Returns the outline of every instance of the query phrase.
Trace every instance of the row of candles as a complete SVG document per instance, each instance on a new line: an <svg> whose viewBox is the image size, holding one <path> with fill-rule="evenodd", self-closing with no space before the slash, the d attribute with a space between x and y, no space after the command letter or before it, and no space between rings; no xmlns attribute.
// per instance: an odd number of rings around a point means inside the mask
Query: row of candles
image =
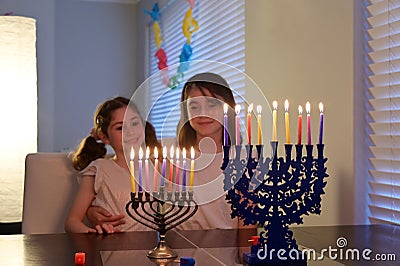
<svg viewBox="0 0 400 266"><path fill-rule="evenodd" d="M291 143L290 133L289 112L289 103L286 99L284 104L285 110L284 116L285 122L285 135L286 143L289 144ZM235 132L236 138L235 145L241 145L240 136L240 116L241 106L236 104L235 109L236 116L235 117ZM273 121L272 130L272 141L277 141L277 109L278 105L277 101L273 101L272 105L273 105L272 117ZM311 106L309 102L306 103L307 121L307 144L311 146ZM257 114L257 122L258 140L257 144L262 145L262 133L261 122L262 120L261 115L262 109L261 105L256 106ZM223 121L225 130L224 133L224 146L228 146L228 115L227 115L229 106L225 102L224 107L224 117ZM252 144L251 133L251 114L253 111L253 104L248 105L247 124L247 141L250 146ZM303 109L301 105L299 105L298 110L298 129L297 144L302 144L302 117ZM323 133L323 128L324 118L323 107L324 109L323 103L319 103L320 116L319 139L318 143L322 145Z"/></svg>
<svg viewBox="0 0 400 266"><path fill-rule="evenodd" d="M186 149L183 147L182 154L183 159L181 167L180 162L180 150L177 146L176 151L172 145L170 148L169 169L169 178L168 191L172 192L172 183L179 187L180 183L180 169L182 169L182 179L181 188L185 193L187 184L187 166ZM144 161L144 175L143 172L143 161L144 153L142 147L139 147L138 158L138 184L139 186L138 191L143 192L143 182L146 191L150 191L150 178L149 165L150 149L148 146L146 149ZM157 146L154 149L154 168L153 183L154 187L153 191L158 191L159 163ZM135 152L133 148L131 148L130 159L130 163L131 189L134 194L136 192L135 171L134 162L135 156ZM161 170L161 175L160 186L165 188L165 182L167 171L167 148L165 145L162 152L163 156ZM195 152L192 146L190 151L191 157L189 173L189 190L193 190L194 174L194 161ZM176 161L174 162L174 152ZM176 191L179 190L175 188Z"/></svg>
<svg viewBox="0 0 400 266"><path fill-rule="evenodd" d="M172 184L178 187L180 186L180 169L182 169L182 182L181 187L182 191L186 191L187 168L186 170L187 160L185 147L182 151L182 158L183 156L182 166L180 166L180 154L181 152L179 148L174 149L172 145L170 149L169 168L169 178L168 191L172 191ZM150 150L147 146L144 160L145 180L143 177L143 161L144 153L142 147L140 147L138 157L138 174L139 192L143 191L143 183L145 183L145 190L150 192L150 181L149 164ZM285 99L285 114L284 112L286 144L291 144L290 134L289 113L289 102ZM154 176L153 181L154 187L154 191L158 191L159 162L158 155L158 150L156 146L154 149ZM277 109L278 105L277 101L273 101L272 122L272 141L277 141ZM240 140L240 113L241 109L240 105L235 105L235 111L236 115L235 117L236 145L241 145ZM164 188L165 184L167 163L167 147L163 146L163 155L161 171L161 179L160 186ZM134 167L135 152L132 147L130 157L130 168L132 192L136 192L135 172ZM309 102L306 103L307 121L307 144L311 146L311 107ZM223 107L224 115L223 123L225 131L224 134L224 146L228 146L228 117L227 112L229 106L225 103ZM252 144L251 135L251 114L253 111L253 103L248 106L247 123L247 141L250 146ZM194 158L195 154L193 146L191 149L191 163L189 173L189 189L193 190L194 174ZM261 116L262 108L259 104L257 107L257 118L258 144L262 145L262 139ZM303 108L299 104L298 111L298 133L297 144L302 144L302 116ZM324 121L323 104L319 104L320 113L319 144L322 144L323 134L323 125ZM174 162L174 152L176 161Z"/></svg>

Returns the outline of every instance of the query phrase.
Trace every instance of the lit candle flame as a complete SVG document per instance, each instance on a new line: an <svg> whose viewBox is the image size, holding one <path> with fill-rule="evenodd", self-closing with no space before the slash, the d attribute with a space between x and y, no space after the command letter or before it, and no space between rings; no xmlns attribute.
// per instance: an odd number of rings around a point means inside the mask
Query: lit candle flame
<svg viewBox="0 0 400 266"><path fill-rule="evenodd" d="M224 114L227 114L228 110L228 104L226 103L224 103L223 108Z"/></svg>
<svg viewBox="0 0 400 266"><path fill-rule="evenodd" d="M277 101L273 101L272 105L273 103L273 109L276 110L278 106L278 105Z"/></svg>
<svg viewBox="0 0 400 266"><path fill-rule="evenodd" d="M257 113L260 114L261 114L262 110L262 106L261 105L257 105Z"/></svg>
<svg viewBox="0 0 400 266"><path fill-rule="evenodd" d="M284 107L286 112L287 112L289 107L289 103L287 99L286 99L284 103Z"/></svg>
<svg viewBox="0 0 400 266"><path fill-rule="evenodd" d="M311 111L311 109L310 102L307 102L306 105L306 111L308 115Z"/></svg>
<svg viewBox="0 0 400 266"><path fill-rule="evenodd" d="M253 103L251 103L248 107L248 113L250 114L253 110Z"/></svg>
<svg viewBox="0 0 400 266"><path fill-rule="evenodd" d="M193 160L195 155L195 151L193 145L191 148L191 159Z"/></svg>
<svg viewBox="0 0 400 266"><path fill-rule="evenodd" d="M130 159L133 160L134 160L135 154L135 152L132 146L130 154Z"/></svg>
<svg viewBox="0 0 400 266"><path fill-rule="evenodd" d="M236 105L235 107L235 111L237 115L239 115L241 108L241 106L240 105Z"/></svg>
<svg viewBox="0 0 400 266"><path fill-rule="evenodd" d="M172 145L170 149L170 158L173 159L174 155L174 146Z"/></svg>
<svg viewBox="0 0 400 266"><path fill-rule="evenodd" d="M149 159L150 155L150 150L149 146L147 146L146 151L146 160Z"/></svg>
<svg viewBox="0 0 400 266"><path fill-rule="evenodd" d="M183 159L186 160L186 150L184 147L182 151L183 157Z"/></svg>
<svg viewBox="0 0 400 266"><path fill-rule="evenodd" d="M319 105L319 109L322 114L323 112L324 107L322 102L320 102Z"/></svg>
<svg viewBox="0 0 400 266"><path fill-rule="evenodd" d="M177 160L179 160L180 156L180 151L178 147L176 149L175 155Z"/></svg>
<svg viewBox="0 0 400 266"><path fill-rule="evenodd" d="M139 149L139 159L142 160L143 156L143 150L141 146Z"/></svg>
<svg viewBox="0 0 400 266"><path fill-rule="evenodd" d="M166 158L167 156L167 149L165 145L163 148L163 158Z"/></svg>
<svg viewBox="0 0 400 266"><path fill-rule="evenodd" d="M299 115L302 115L303 109L301 105L299 105L298 109Z"/></svg>
<svg viewBox="0 0 400 266"><path fill-rule="evenodd" d="M154 158L157 159L158 159L158 150L156 146L154 149Z"/></svg>

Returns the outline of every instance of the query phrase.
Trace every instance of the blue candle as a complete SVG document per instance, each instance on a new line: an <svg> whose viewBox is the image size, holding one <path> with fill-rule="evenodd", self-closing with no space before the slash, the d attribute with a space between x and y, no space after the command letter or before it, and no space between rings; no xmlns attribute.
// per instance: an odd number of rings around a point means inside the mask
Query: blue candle
<svg viewBox="0 0 400 266"><path fill-rule="evenodd" d="M323 102L319 103L320 115L320 125L319 140L319 144L322 144L323 143L322 138L323 140L323 126L324 120L323 107L323 103L321 103Z"/></svg>

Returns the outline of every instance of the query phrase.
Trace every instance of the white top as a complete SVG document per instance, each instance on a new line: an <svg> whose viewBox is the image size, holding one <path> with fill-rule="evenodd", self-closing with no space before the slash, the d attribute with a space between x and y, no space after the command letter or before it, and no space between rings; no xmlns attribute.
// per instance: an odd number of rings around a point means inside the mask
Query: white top
<svg viewBox="0 0 400 266"><path fill-rule="evenodd" d="M82 178L95 178L94 188L96 196L92 204L96 206L99 206L104 208L114 215L118 214L122 214L126 215L126 223L120 226L121 231L145 231L151 229L139 223L127 215L125 207L130 200L130 195L131 189L130 174L128 170L121 167L112 159L107 159L101 158L92 162L83 170L78 174L78 180L79 184Z"/></svg>
<svg viewBox="0 0 400 266"><path fill-rule="evenodd" d="M223 188L223 183L224 175L220 167L222 166L223 153L216 153L196 152L194 178L194 184L193 188L195 200L199 206L199 208L195 215L185 222L176 228L185 230L208 229L230 229L238 227L238 218L236 217L232 220L230 205L225 199L226 193ZM169 147L173 144L176 148L176 141L169 139L164 139L161 144ZM191 160L187 159L187 170L190 169ZM187 173L187 185L189 185L189 173ZM190 158L190 151L186 154L189 154L186 158Z"/></svg>

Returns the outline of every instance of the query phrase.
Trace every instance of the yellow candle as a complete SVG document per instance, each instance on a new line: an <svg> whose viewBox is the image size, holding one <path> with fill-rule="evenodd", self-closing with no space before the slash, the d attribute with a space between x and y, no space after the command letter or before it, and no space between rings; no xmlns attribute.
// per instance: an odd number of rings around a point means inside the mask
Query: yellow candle
<svg viewBox="0 0 400 266"><path fill-rule="evenodd" d="M191 148L191 161L190 178L190 183L189 181L190 190L193 190L194 174L194 160L195 152L193 146Z"/></svg>
<svg viewBox="0 0 400 266"><path fill-rule="evenodd" d="M257 114L258 112L257 119L258 136L258 144L261 145L262 143L262 136L261 119L261 115L262 107L263 106L259 105L257 107Z"/></svg>
<svg viewBox="0 0 400 266"><path fill-rule="evenodd" d="M248 140L248 144L251 145L251 114L253 110L253 104L251 104L248 106L247 123L247 130Z"/></svg>
<svg viewBox="0 0 400 266"><path fill-rule="evenodd" d="M277 101L273 101L273 126L272 137L272 141L276 141L277 139L277 108L278 104Z"/></svg>
<svg viewBox="0 0 400 266"><path fill-rule="evenodd" d="M134 161L135 153L133 147L131 148L130 159L130 174L131 186L131 190L134 194L135 192L135 185L134 168Z"/></svg>
<svg viewBox="0 0 400 266"><path fill-rule="evenodd" d="M174 164L173 160L174 154L174 148L173 144L170 148L170 167L169 184L169 191L172 192L173 175L174 171Z"/></svg>
<svg viewBox="0 0 400 266"><path fill-rule="evenodd" d="M284 104L285 106L285 121L286 137L286 143L289 144L290 144L290 134L289 117L288 109L289 107L289 103L287 99L286 99Z"/></svg>

